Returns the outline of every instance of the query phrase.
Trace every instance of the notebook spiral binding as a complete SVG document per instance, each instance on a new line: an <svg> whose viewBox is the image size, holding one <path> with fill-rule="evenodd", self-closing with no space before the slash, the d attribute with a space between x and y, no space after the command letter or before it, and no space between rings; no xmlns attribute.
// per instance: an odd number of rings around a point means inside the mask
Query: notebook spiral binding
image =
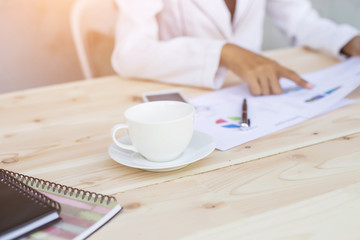
<svg viewBox="0 0 360 240"><path fill-rule="evenodd" d="M71 197L73 196L77 199L81 198L81 200L92 201L95 203L99 200L100 204L104 204L109 205L111 201L116 201L115 197L101 194L84 190L63 185L37 178L21 174L7 170L3 170L3 171L19 181L29 186L43 189L44 190L49 191L49 190L55 193L60 194Z"/></svg>
<svg viewBox="0 0 360 240"><path fill-rule="evenodd" d="M49 198L45 195L28 186L16 178L11 174L12 172L2 169L0 169L0 175L1 181L2 181L6 184L8 184L19 191L28 194L34 200L45 206L51 206L51 207L56 209L57 213L61 211L61 207L59 203Z"/></svg>

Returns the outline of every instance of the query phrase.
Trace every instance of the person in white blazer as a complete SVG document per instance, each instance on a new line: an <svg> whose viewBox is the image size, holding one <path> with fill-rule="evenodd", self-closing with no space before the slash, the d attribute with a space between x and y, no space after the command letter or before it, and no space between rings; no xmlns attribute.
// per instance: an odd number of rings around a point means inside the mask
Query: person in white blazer
<svg viewBox="0 0 360 240"><path fill-rule="evenodd" d="M136 78L150 79L175 84L188 85L214 89L218 89L222 87L227 69L230 70L246 81L252 94L257 95L280 94L282 90L279 83L280 77L285 77L306 88L313 87L294 72L265 57L260 55L263 35L263 28L265 13L284 33L294 46L307 46L311 48L320 50L334 56L345 55L349 56L360 55L360 38L358 30L348 25L339 25L327 19L321 18L313 8L308 0L134 0L116 0L119 10L115 40L115 47L112 57L112 64L115 71L122 76Z"/></svg>

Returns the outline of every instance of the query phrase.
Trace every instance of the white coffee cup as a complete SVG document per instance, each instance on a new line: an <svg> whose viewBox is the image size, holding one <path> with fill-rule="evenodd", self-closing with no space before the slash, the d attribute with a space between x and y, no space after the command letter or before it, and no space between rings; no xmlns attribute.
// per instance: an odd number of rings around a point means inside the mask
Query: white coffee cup
<svg viewBox="0 0 360 240"><path fill-rule="evenodd" d="M114 126L111 131L111 135L114 143L120 148L137 152L144 156L147 160L159 162L163 162L173 160L180 156L184 152L191 140L193 132L194 119L195 111L193 106L187 103L176 101L155 101L136 105L126 110L124 114L126 119L126 124L118 124ZM124 144L117 139L116 134L119 129L128 129L129 136L132 144Z"/></svg>

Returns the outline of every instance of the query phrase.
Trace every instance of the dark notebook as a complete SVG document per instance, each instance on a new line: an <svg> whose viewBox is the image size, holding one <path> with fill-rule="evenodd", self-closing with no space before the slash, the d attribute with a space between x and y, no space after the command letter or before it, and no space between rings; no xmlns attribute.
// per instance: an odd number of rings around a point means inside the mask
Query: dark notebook
<svg viewBox="0 0 360 240"><path fill-rule="evenodd" d="M59 213L60 211L60 205L43 194L32 188L22 183L10 175L5 170L0 169L0 240L14 239L57 220L60 219Z"/></svg>
<svg viewBox="0 0 360 240"><path fill-rule="evenodd" d="M61 210L60 214L61 220L55 223L32 232L21 239L32 239L36 240L41 239L76 240L85 239L101 227L118 213L121 211L122 207L117 202L115 197L98 193L86 191L81 189L71 187L14 172L9 171L4 169L0 169L10 176L29 187L34 189L52 199L61 205Z"/></svg>

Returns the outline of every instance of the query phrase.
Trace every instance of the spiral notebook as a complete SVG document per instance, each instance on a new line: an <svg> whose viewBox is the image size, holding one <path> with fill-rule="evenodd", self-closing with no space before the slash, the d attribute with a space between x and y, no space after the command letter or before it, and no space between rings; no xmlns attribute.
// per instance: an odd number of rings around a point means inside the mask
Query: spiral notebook
<svg viewBox="0 0 360 240"><path fill-rule="evenodd" d="M31 187L57 202L61 204L61 212L60 214L61 220L52 225L38 231L33 232L24 239L45 239L49 240L72 239L83 239L89 236L97 230L117 214L121 211L122 207L117 202L114 197L100 194L66 186L21 174L4 170L9 174L21 182Z"/></svg>
<svg viewBox="0 0 360 240"><path fill-rule="evenodd" d="M59 219L60 205L43 194L22 183L5 172L6 171L0 170L0 204L1 208L0 215L0 239L5 240L17 238L23 235L50 224Z"/></svg>

